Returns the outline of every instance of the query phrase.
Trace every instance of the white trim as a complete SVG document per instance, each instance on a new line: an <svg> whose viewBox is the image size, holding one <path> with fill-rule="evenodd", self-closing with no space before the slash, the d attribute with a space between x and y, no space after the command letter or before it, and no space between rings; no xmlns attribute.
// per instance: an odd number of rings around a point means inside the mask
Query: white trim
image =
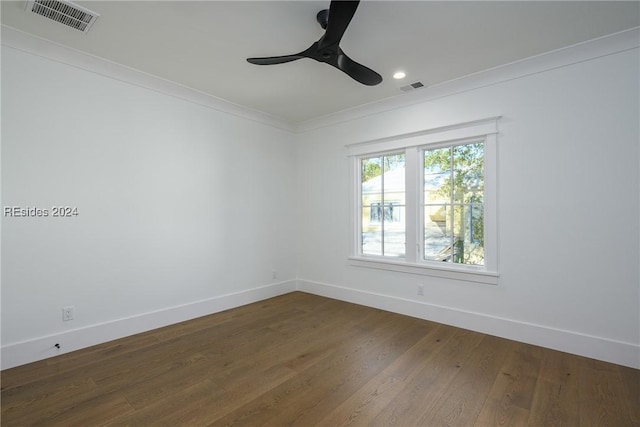
<svg viewBox="0 0 640 427"><path fill-rule="evenodd" d="M385 99L305 121L295 125L295 132L302 133L392 111L461 93L525 77L547 71L634 49L640 48L640 27L636 27L548 52L538 55L440 83L415 91L404 93Z"/></svg>
<svg viewBox="0 0 640 427"><path fill-rule="evenodd" d="M296 290L296 280L290 280L279 283L258 287L244 291L222 295L217 297L115 320L20 342L6 345L1 348L1 369L6 369L44 359L117 339L196 318L292 292ZM54 347L55 342L61 345L60 350Z"/></svg>
<svg viewBox="0 0 640 427"><path fill-rule="evenodd" d="M497 141L497 134L486 135L484 143L484 227L483 233L484 237L485 265L487 271L499 271L498 230L499 217L498 208L498 188L499 182L498 178Z"/></svg>
<svg viewBox="0 0 640 427"><path fill-rule="evenodd" d="M349 257L349 264L358 267L365 267L405 273L410 274L430 276L448 279L488 284L497 285L499 274L494 271L490 271L475 269L471 266L461 265L456 264L454 267L449 263L441 263L443 266L435 265L438 263L424 263L397 261L377 257L355 256Z"/></svg>
<svg viewBox="0 0 640 427"><path fill-rule="evenodd" d="M298 279L298 290L309 293L397 313L492 335L600 360L640 369L640 345L628 342L624 342L562 329L501 317L434 304L363 291L351 288L303 280Z"/></svg>
<svg viewBox="0 0 640 427"><path fill-rule="evenodd" d="M346 146L349 156L357 156L373 154L395 150L443 142L469 139L491 135L498 133L497 123L501 116L496 116L487 118L434 128L425 129L420 131L350 144Z"/></svg>
<svg viewBox="0 0 640 427"><path fill-rule="evenodd" d="M221 112L253 121L290 132L295 131L292 124L260 111L254 110L179 84L78 50L26 33L14 28L3 24L1 28L1 46L15 49L74 67L79 69L177 98Z"/></svg>

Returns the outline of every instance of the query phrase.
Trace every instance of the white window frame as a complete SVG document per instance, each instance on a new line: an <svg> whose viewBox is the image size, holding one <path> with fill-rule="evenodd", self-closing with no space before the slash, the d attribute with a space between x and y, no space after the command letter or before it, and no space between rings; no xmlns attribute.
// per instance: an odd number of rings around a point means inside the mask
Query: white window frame
<svg viewBox="0 0 640 427"><path fill-rule="evenodd" d="M500 117L489 118L442 127L392 137L347 145L350 162L351 214L350 265L458 280L492 284L498 284L497 211L497 147L498 121ZM474 142L484 142L484 265L480 266L430 261L423 260L422 253L423 248L419 241L424 235L423 204L423 170L421 159L423 150L452 146ZM401 258L367 255L361 254L361 210L360 159L394 152L405 151L406 231L406 245L405 258Z"/></svg>

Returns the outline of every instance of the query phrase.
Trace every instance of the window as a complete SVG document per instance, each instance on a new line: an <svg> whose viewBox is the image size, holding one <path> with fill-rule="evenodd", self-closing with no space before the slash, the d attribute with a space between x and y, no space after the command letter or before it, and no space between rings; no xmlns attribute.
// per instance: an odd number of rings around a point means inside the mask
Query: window
<svg viewBox="0 0 640 427"><path fill-rule="evenodd" d="M347 146L352 159L354 184L353 211L354 242L350 259L352 265L377 268L487 283L497 283L496 212L496 149L497 117L423 132Z"/></svg>

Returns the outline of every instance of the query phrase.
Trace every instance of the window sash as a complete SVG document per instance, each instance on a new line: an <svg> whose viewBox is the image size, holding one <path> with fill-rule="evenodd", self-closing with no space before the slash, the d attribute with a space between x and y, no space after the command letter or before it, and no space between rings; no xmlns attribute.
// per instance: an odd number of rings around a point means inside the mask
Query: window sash
<svg viewBox="0 0 640 427"><path fill-rule="evenodd" d="M485 203L461 202L456 200L456 194L454 180L455 175L459 173L454 164L455 148L476 144L482 144L483 189L482 194L484 198L485 155L485 139L473 139L466 141L459 141L443 145L421 147L420 151L421 167L420 175L421 183L419 194L421 207L420 212L419 230L422 246L417 250L422 250L422 254L419 258L420 262L432 263L437 262L448 262L454 264L483 266L485 262L484 245L483 246L483 264L476 264L464 263L459 257L464 255L466 240L465 236L466 228L463 232L462 239L456 237L456 208L462 208L461 216L464 217L465 210L468 206L471 216L473 211L473 206L480 206L484 212ZM426 189L424 165L424 159L428 151L434 151L447 148L450 167L449 173L450 187L448 197L433 203L424 200ZM443 250L448 248L448 253L437 254L431 259L427 259L426 248L427 235L425 210L426 206L441 206L446 208L445 224L449 222L451 229L448 238L448 245L443 246ZM486 216L483 215L482 229L484 234ZM472 234L472 221L468 232ZM445 225L445 234L448 233L447 226ZM460 222L464 222L464 218L460 218ZM470 244L473 240L471 234ZM459 245L462 240L463 246Z"/></svg>
<svg viewBox="0 0 640 427"><path fill-rule="evenodd" d="M395 171L398 167L398 162L402 163L401 169L405 170L406 162L404 151L397 151L366 156L362 156L357 159L359 168L358 181L359 238L358 253L363 256L376 256L403 259L406 252L406 247L394 240L393 235L397 236L400 228L402 229L401 235L406 235L406 226L402 227L404 223L402 216L406 210L404 203L406 190L400 197L398 193L399 188L387 187L386 174ZM372 182L373 190L366 193L372 200L366 198L363 192L365 182L369 182L363 177L365 160L380 159L380 175L369 178ZM365 251L365 227L364 220L367 219L367 237L374 240L369 249ZM397 158L388 162L390 169L386 170L386 160L393 157ZM396 162L396 168L391 167L392 162ZM389 198L387 194L396 194ZM379 176L379 183L374 182ZM396 157L401 156L401 161ZM401 184L400 189L405 187Z"/></svg>

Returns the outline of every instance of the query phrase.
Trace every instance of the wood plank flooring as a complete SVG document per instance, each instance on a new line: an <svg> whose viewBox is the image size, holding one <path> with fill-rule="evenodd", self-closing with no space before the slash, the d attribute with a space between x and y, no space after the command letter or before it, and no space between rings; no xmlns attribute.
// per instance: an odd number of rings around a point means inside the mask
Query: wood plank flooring
<svg viewBox="0 0 640 427"><path fill-rule="evenodd" d="M243 426L366 426L640 426L640 371L628 368L383 311L297 292L1 372L1 426L152 426Z"/></svg>

